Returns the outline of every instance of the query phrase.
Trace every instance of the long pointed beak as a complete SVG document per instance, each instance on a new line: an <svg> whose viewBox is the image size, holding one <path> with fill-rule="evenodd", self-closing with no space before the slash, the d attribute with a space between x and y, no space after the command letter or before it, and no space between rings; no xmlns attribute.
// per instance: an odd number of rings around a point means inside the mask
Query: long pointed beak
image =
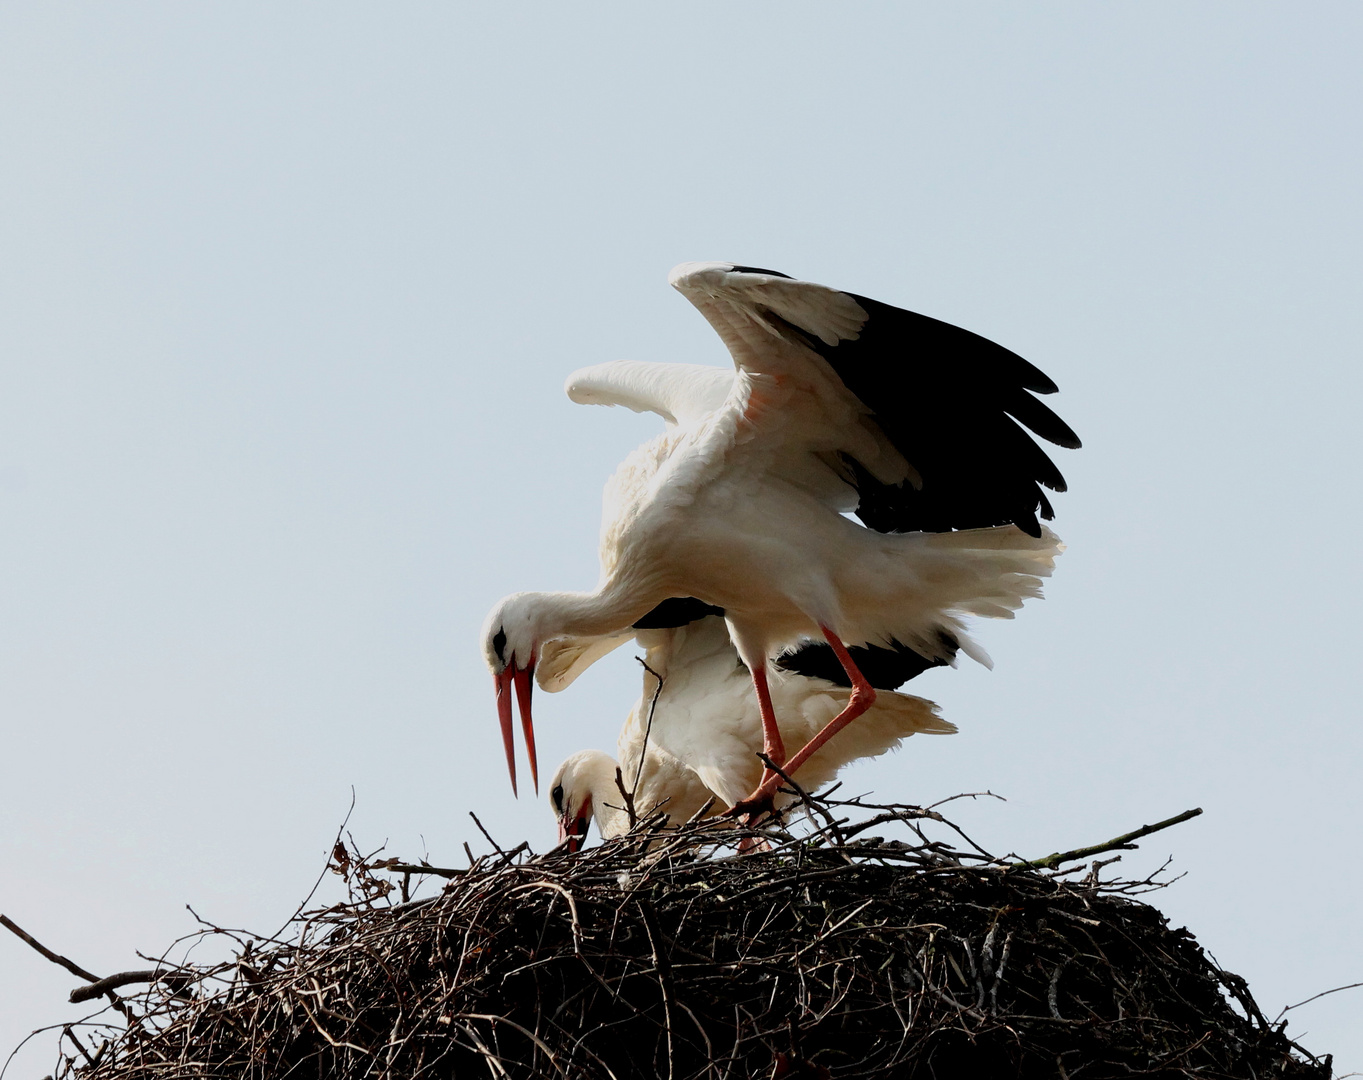
<svg viewBox="0 0 1363 1080"><path fill-rule="evenodd" d="M531 708L533 677L536 659L533 653L526 668L517 668L513 662L494 676L499 717L509 773L514 795L518 795L512 715L512 699L513 689L519 708L533 784L538 794L537 757Z"/></svg>
<svg viewBox="0 0 1363 1080"><path fill-rule="evenodd" d="M513 669L509 666L501 672L495 675L496 694L499 717L509 774L514 797L518 795L517 788L514 740L512 724L512 697L511 686L513 679Z"/></svg>
<svg viewBox="0 0 1363 1080"><path fill-rule="evenodd" d="M531 701L533 686L533 675L536 659L533 653L527 668L515 672L513 679L521 717L522 727L535 792L538 793L537 757L531 709Z"/></svg>

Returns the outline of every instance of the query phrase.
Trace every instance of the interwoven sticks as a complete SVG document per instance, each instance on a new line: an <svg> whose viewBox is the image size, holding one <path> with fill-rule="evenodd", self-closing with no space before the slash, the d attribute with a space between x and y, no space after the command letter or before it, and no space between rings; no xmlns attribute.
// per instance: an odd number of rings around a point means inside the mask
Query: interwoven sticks
<svg viewBox="0 0 1363 1080"><path fill-rule="evenodd" d="M433 898L389 905L375 875L413 875L425 867L347 859L341 865L355 885L352 904L304 914L283 942L248 942L234 963L180 970L192 983L162 981L123 1001L135 1019L101 1051L64 1057L58 1077L121 1080L179 1077L422 1077L575 1078L1058 1077L1329 1077L1329 1062L1313 1059L1264 1018L1241 980L1215 966L1185 930L1171 930L1157 910L1133 898L1157 882L1107 882L995 860L958 832L934 841L922 831L935 812L815 799L817 829L810 837L766 832L769 851L734 854L746 831L703 822L669 832L646 820L628 837L577 854L509 852L478 860ZM900 828L908 840L868 837L866 829Z"/></svg>

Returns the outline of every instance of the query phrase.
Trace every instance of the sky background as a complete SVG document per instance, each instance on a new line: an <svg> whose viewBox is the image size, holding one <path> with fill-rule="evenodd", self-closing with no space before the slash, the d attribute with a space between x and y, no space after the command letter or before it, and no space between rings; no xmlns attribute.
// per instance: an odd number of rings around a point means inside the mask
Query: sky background
<svg viewBox="0 0 1363 1080"><path fill-rule="evenodd" d="M509 792L478 631L488 607L511 590L592 587L602 483L658 419L571 405L560 387L573 368L615 358L727 364L721 343L665 276L681 260L732 259L837 286L969 327L1027 356L1061 384L1055 404L1086 444L1054 455L1070 482L1055 525L1069 546L1041 603L976 631L997 667L931 672L914 685L961 728L847 773L848 788L918 803L987 788L1009 799L962 805L957 816L988 848L1034 856L1097 841L1198 805L1205 816L1148 840L1120 868L1143 875L1170 855L1185 878L1152 900L1250 985L1266 1013L1363 976L1358 704L1359 492L1362 8L1348 3L592 4L129 3L0 4L0 912L99 975L136 966L196 926L186 904L216 923L273 931L310 889L355 792L349 829L362 846L458 866L474 809L502 842L552 846L555 826L544 802ZM536 711L544 768L583 746L611 747L640 681L625 649ZM64 1002L74 979L6 934L0 938L0 1046L83 1013ZM1289 1012L1289 1032L1345 1071L1363 1068L1363 990ZM55 1063L50 1036L16 1058L10 1076L37 1078Z"/></svg>

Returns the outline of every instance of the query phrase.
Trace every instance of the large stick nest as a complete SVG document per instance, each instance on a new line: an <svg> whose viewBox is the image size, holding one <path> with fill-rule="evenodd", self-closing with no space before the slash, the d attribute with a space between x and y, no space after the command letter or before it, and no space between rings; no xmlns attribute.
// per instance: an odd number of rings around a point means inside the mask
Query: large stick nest
<svg viewBox="0 0 1363 1080"><path fill-rule="evenodd" d="M67 1030L71 1048L56 1073L67 1080L138 1080L169 1077L311 1078L406 1077L586 1078L1061 1077L1329 1078L1331 1062L1308 1055L1260 1012L1243 980L1212 963L1191 935L1134 896L1161 884L1157 875L1142 882L1101 882L1099 868L1048 869L992 858L957 831L930 840L925 827L955 829L930 810L825 801L812 804L819 827L804 836L767 832L770 850L736 854L743 831L705 822L666 832L646 821L632 835L580 853L497 852L456 873L438 896L403 901L412 867L357 859L339 845L334 866L352 885L351 902L300 915L287 933L266 939L237 934L240 950L233 961L202 966L164 964L146 990L114 1000L120 1030ZM905 841L867 835L904 826ZM847 825L848 807L867 819Z"/></svg>

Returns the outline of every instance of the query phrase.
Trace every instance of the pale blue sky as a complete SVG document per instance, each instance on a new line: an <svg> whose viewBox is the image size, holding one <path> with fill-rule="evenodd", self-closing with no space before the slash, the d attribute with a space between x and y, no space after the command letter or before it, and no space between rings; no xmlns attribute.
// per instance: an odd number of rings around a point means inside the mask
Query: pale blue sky
<svg viewBox="0 0 1363 1080"><path fill-rule="evenodd" d="M175 3L0 5L0 323L0 910L97 973L124 969L193 926L184 904L224 923L273 929L308 889L355 787L354 836L401 854L457 862L473 808L502 838L552 844L553 820L536 799L511 800L476 633L490 604L513 589L591 587L602 482L657 420L571 405L560 388L572 368L617 357L726 363L721 344L664 276L683 259L733 259L836 285L970 327L1028 356L1062 385L1056 404L1087 445L1056 457L1071 483L1055 524L1069 545L1043 602L977 633L998 666L929 673L918 685L961 729L849 774L850 786L916 802L987 787L1011 799L960 810L987 846L1041 855L1202 805L1205 816L1155 839L1124 865L1142 873L1171 853L1186 878L1155 901L1251 985L1267 1012L1362 976L1358 699L1360 308L1362 12L1348 3L498 5L208 2ZM638 685L625 652L537 710L543 763L612 741ZM7 936L0 939L0 1044L79 1012L63 1003L73 980ZM1299 1010L1289 1030L1348 1069L1363 1069L1363 998L1342 993ZM19 1059L18 1077L48 1070L47 1051Z"/></svg>

